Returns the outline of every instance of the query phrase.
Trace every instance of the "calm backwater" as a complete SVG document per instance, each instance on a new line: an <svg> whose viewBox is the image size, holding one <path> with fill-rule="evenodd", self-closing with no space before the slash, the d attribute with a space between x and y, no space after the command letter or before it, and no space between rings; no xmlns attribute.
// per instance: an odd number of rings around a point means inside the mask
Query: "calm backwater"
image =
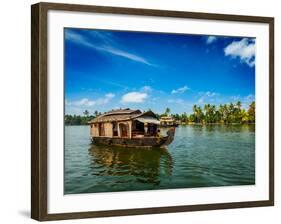
<svg viewBox="0 0 281 224"><path fill-rule="evenodd" d="M99 192L125 191L158 189L186 188L220 186L247 185L255 184L255 125L211 125L207 126L195 125L177 126L174 141L169 145L167 149L139 149L108 146L97 146L91 145L89 134L89 126L65 126L65 194Z"/></svg>

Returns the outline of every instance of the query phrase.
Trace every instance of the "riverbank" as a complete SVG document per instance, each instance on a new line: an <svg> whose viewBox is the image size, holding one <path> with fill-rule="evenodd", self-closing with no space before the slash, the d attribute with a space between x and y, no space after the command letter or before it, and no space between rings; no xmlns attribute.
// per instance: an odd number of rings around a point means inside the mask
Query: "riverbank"
<svg viewBox="0 0 281 224"><path fill-rule="evenodd" d="M177 125L255 125L255 123L198 123L190 122L188 123L181 123Z"/></svg>

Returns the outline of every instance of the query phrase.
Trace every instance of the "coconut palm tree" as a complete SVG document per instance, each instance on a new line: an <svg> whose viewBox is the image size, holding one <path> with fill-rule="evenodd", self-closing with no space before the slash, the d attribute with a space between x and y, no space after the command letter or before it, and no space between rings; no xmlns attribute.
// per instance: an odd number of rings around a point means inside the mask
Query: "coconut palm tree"
<svg viewBox="0 0 281 224"><path fill-rule="evenodd" d="M165 111L166 116L167 115L171 112L170 108L167 107Z"/></svg>
<svg viewBox="0 0 281 224"><path fill-rule="evenodd" d="M205 115L205 119L206 123L210 123L211 117L211 105L209 104L205 104L204 107Z"/></svg>
<svg viewBox="0 0 281 224"><path fill-rule="evenodd" d="M97 117L99 114L97 110L94 112L94 116Z"/></svg>
<svg viewBox="0 0 281 224"><path fill-rule="evenodd" d="M249 118L249 122L253 122L251 123L255 122L255 101L253 101L250 105L248 111Z"/></svg>
<svg viewBox="0 0 281 224"><path fill-rule="evenodd" d="M89 113L89 112L90 111L86 110L82 113L87 117L88 117Z"/></svg>
<svg viewBox="0 0 281 224"><path fill-rule="evenodd" d="M241 105L241 101L237 101L236 105L238 109L241 109L242 103Z"/></svg>

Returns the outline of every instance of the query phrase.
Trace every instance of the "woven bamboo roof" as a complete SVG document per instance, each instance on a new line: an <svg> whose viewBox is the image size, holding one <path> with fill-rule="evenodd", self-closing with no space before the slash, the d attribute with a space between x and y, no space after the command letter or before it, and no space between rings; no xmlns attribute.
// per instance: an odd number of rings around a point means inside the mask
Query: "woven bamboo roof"
<svg viewBox="0 0 281 224"><path fill-rule="evenodd" d="M152 111L142 112L139 110L132 110L128 108L126 109L113 110L105 113L95 118L88 123L100 123L107 122L122 121L131 120L145 115L146 116L152 117L154 118L156 117L154 113Z"/></svg>

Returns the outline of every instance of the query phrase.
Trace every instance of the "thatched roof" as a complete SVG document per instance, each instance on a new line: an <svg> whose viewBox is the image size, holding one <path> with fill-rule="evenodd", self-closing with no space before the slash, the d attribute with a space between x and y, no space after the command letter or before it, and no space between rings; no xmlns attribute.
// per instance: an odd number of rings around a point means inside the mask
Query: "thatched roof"
<svg viewBox="0 0 281 224"><path fill-rule="evenodd" d="M156 116L152 111L142 112L139 110L132 110L128 108L127 109L113 110L105 113L97 117L89 122L90 123L100 123L105 122L122 121L131 120L142 116L156 118Z"/></svg>

